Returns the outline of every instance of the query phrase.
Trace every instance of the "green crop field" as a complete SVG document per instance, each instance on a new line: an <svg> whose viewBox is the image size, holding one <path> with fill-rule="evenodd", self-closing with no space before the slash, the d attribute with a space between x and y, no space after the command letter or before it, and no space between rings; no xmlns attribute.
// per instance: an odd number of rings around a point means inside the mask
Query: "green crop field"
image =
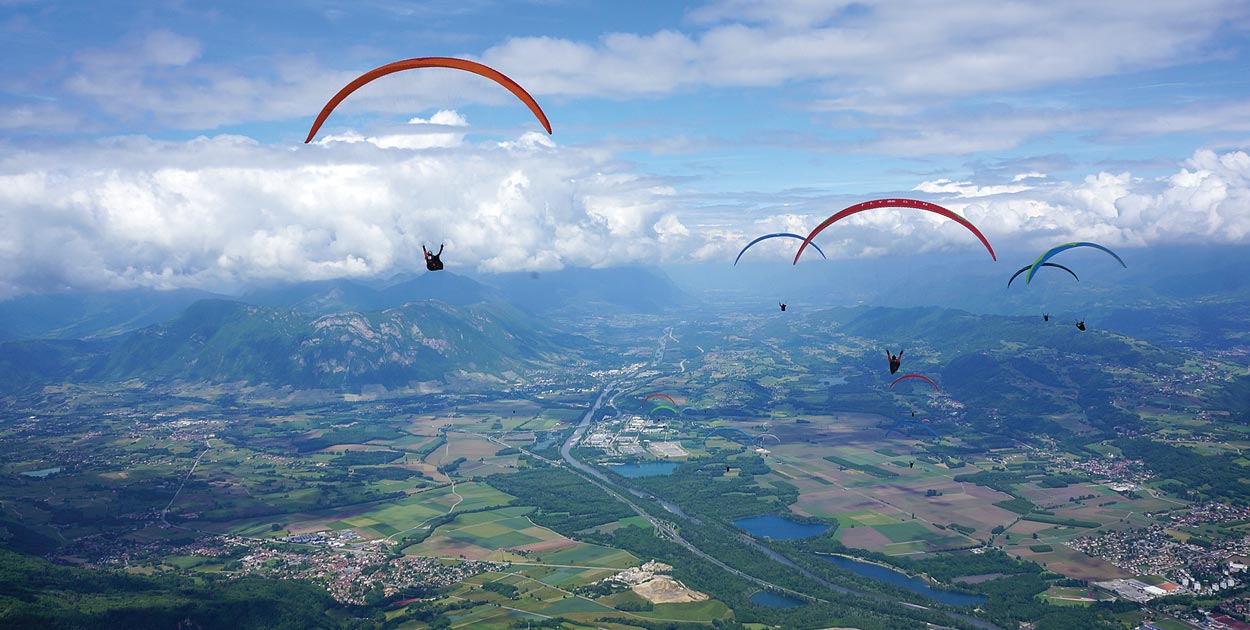
<svg viewBox="0 0 1250 630"><path fill-rule="evenodd" d="M552 616L577 613L595 613L607 615L620 614L617 610L594 601L578 597L570 597L566 599L560 599L543 606L540 610L543 615Z"/></svg>
<svg viewBox="0 0 1250 630"><path fill-rule="evenodd" d="M655 604L652 611L634 613L639 616L647 618L699 622L706 622L727 617L729 609L725 604L717 600L710 599L700 602L660 604Z"/></svg>
<svg viewBox="0 0 1250 630"><path fill-rule="evenodd" d="M651 523L641 516L633 516L620 519L615 523L620 527L638 527L644 529L651 529L652 527Z"/></svg>
<svg viewBox="0 0 1250 630"><path fill-rule="evenodd" d="M914 521L900 522L896 521L888 524L873 525L873 529L884 535L891 541L897 543L924 540L935 540L949 535L931 530L921 523Z"/></svg>
<svg viewBox="0 0 1250 630"><path fill-rule="evenodd" d="M367 527L377 524L384 524L394 531L404 531L414 527L431 518L446 512L448 508L439 504L444 490L432 490L433 496L425 496L430 493L422 493L400 500L388 503L373 510L357 516L341 519L355 527Z"/></svg>
<svg viewBox="0 0 1250 630"><path fill-rule="evenodd" d="M473 482L457 483L455 492L464 498L460 503L456 505L456 509L461 511L474 510L487 507L503 507L514 501L511 497L485 484Z"/></svg>
<svg viewBox="0 0 1250 630"><path fill-rule="evenodd" d="M560 588L570 588L589 583L595 580L610 575L609 571L598 569L585 569L564 567L556 568L543 576L534 578L546 584Z"/></svg>
<svg viewBox="0 0 1250 630"><path fill-rule="evenodd" d="M474 533L474 528L465 528L445 534L450 538L487 549L501 549L519 547L539 542L542 540L519 532L510 531L490 536L485 536Z"/></svg>
<svg viewBox="0 0 1250 630"><path fill-rule="evenodd" d="M582 566L594 566L624 568L637 565L639 561L634 555L625 551L589 544L580 544L580 545L561 550L551 554L543 554L544 561L554 564L566 564Z"/></svg>

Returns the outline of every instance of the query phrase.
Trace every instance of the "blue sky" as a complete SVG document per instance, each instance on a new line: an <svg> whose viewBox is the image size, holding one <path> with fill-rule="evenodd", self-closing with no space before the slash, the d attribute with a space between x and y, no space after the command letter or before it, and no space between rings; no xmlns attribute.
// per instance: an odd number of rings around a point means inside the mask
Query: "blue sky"
<svg viewBox="0 0 1250 630"><path fill-rule="evenodd" d="M812 0L603 3L586 1L469 2L93 3L0 0L0 217L10 228L0 239L0 297L68 288L219 286L260 281L383 276L420 267L420 243L446 242L457 264L483 272L624 264L660 258L672 262L732 260L741 244L768 230L804 232L845 205L880 196L920 197L964 213L1015 259L1057 240L1098 240L1126 248L1176 242L1244 243L1250 239L1250 5L1240 0L1015 3L898 1L844 3ZM483 62L509 75L535 96L555 127L549 139L522 104L485 79L449 70L422 70L392 75L357 92L332 115L313 146L301 144L315 113L348 80L382 63L417 56L455 56ZM901 237L913 238L919 251L962 250L977 245L935 219L888 209L821 238L834 258L878 255ZM67 244L85 252L72 261L60 254Z"/></svg>

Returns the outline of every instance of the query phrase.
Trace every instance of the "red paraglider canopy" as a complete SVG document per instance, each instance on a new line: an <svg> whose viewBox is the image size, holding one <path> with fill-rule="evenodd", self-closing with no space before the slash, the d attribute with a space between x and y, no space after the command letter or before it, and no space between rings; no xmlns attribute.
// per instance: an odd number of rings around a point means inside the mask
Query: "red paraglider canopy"
<svg viewBox="0 0 1250 630"><path fill-rule="evenodd" d="M832 224L841 219L866 210L887 207L903 207L924 210L935 213L955 221L967 228L979 239L996 261L996 255L992 247L986 238L971 222L950 210L936 204L912 199L880 199L859 203L846 208L833 215L820 224L806 237L796 253L793 264L797 264L799 258L807 247L819 233Z"/></svg>
<svg viewBox="0 0 1250 630"><path fill-rule="evenodd" d="M666 394L660 393L654 393L649 395L644 398L644 403L654 397L662 397L668 400L674 405L677 405L676 401Z"/></svg>
<svg viewBox="0 0 1250 630"><path fill-rule="evenodd" d="M400 71L419 68L438 67L468 71L493 80L509 90L530 108L548 133L552 134L552 128L545 114L532 96L517 83L500 72L480 63L460 59L443 57L422 57L392 62L369 71L349 83L330 99L315 120L305 141L310 142L333 110L345 99L356 90L375 79Z"/></svg>
<svg viewBox="0 0 1250 630"><path fill-rule="evenodd" d="M915 378L918 379L922 379L930 383L936 390L940 392L940 389L936 383L928 377L918 374L907 374L899 377L890 384L891 389L899 382L905 379Z"/></svg>

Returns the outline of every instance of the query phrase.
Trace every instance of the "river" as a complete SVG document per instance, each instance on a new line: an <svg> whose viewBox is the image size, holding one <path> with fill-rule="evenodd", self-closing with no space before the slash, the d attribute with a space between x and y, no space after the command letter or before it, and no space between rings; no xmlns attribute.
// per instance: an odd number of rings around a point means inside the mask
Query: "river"
<svg viewBox="0 0 1250 630"><path fill-rule="evenodd" d="M571 467L589 476L584 478L630 508L637 514L645 519L663 536L676 542L700 558L730 573L763 587L811 601L826 601L780 586L745 573L700 550L680 535L676 528L656 518L629 500L618 491L616 486L605 474L573 457L571 450L586 432L594 416L601 407L605 398L620 382L615 381L606 385L570 436L561 447L561 456ZM689 519L677 506L656 499L667 511ZM754 541L744 536L749 543L756 544Z"/></svg>
<svg viewBox="0 0 1250 630"><path fill-rule="evenodd" d="M572 468L588 476L587 480L630 508L645 519L663 536L676 542L700 558L732 574L775 592L800 598L807 601L826 601L772 583L740 571L700 550L680 535L676 528L656 518L625 497L614 482L602 472L572 456L572 448L580 442L603 403L622 381L618 380L607 384L560 449L562 459ZM836 592L874 597L881 597L876 594L863 593L833 584L820 578L745 534L741 534L740 539L746 544L762 552L775 561L797 571L806 577ZM1001 630L997 625L964 615L947 612L948 616L987 630ZM660 503L668 511L681 517L693 520L677 506L654 497L648 497ZM926 607L901 601L897 604L918 608ZM624 490L638 495L633 489Z"/></svg>

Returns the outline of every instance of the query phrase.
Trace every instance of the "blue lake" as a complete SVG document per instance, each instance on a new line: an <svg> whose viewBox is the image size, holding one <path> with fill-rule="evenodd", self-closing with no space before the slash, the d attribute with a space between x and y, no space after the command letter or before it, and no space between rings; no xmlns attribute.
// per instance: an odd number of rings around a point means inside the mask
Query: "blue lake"
<svg viewBox="0 0 1250 630"><path fill-rule="evenodd" d="M859 575L902 587L934 600L953 606L967 606L978 605L986 601L986 596L934 589L922 577L909 577L905 574L883 566L834 555L820 555L824 559Z"/></svg>
<svg viewBox="0 0 1250 630"><path fill-rule="evenodd" d="M759 605L775 608L791 608L803 605L803 601L792 597L765 590L761 590L756 592L749 598L751 602Z"/></svg>
<svg viewBox="0 0 1250 630"><path fill-rule="evenodd" d="M766 537L779 540L785 540L805 538L821 534L828 530L828 526L820 524L805 524L796 522L777 515L764 515L737 520L733 524L755 537L760 538Z"/></svg>
<svg viewBox="0 0 1250 630"><path fill-rule="evenodd" d="M631 478L668 475L674 471L679 464L675 462L646 462L644 463L622 464L616 464L610 465L613 471L625 477Z"/></svg>

